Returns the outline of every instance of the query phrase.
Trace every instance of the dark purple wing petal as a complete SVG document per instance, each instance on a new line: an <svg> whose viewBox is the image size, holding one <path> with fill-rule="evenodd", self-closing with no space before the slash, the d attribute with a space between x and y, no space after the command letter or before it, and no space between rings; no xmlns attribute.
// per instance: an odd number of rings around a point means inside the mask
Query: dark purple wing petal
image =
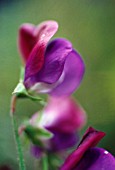
<svg viewBox="0 0 115 170"><path fill-rule="evenodd" d="M59 78L62 73L64 66L66 58L68 54L72 49L72 44L67 40L63 39L59 38L61 39L56 39L51 42L48 46L45 53L45 59L44 64L42 68L38 74L36 76L37 81L40 82L51 83L55 83Z"/></svg>
<svg viewBox="0 0 115 170"><path fill-rule="evenodd" d="M74 50L71 52L70 52L66 59L65 65L64 66L64 70L62 74L63 74L62 78L63 79L59 81L62 82L54 88L50 93L51 95L56 96L64 96L69 95L75 91L73 90L76 90L79 86L83 77L85 69L85 66L83 61L80 55L81 54L79 54Z"/></svg>
<svg viewBox="0 0 115 170"><path fill-rule="evenodd" d="M83 157L86 151L90 148L96 145L105 135L105 133L100 131L95 130L94 128L90 127L86 132L77 149L71 154L69 156L65 161L61 168L61 170L70 170L76 167L77 167L77 166L79 162Z"/></svg>
<svg viewBox="0 0 115 170"><path fill-rule="evenodd" d="M90 148L84 155L83 157L75 168L71 170L115 170L115 160L114 156L113 156L107 151L103 149L99 148Z"/></svg>

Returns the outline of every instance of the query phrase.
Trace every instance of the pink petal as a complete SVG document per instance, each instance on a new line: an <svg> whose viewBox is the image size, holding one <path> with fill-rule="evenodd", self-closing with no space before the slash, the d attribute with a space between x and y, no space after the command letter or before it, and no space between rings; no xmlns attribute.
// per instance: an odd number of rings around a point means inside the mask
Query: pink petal
<svg viewBox="0 0 115 170"><path fill-rule="evenodd" d="M19 32L18 43L19 51L21 54L23 58L24 62L26 62L28 58L31 51L35 45L37 41L37 38L34 34L34 30L37 28L32 24L26 23L20 26L22 27L19 28Z"/></svg>
<svg viewBox="0 0 115 170"><path fill-rule="evenodd" d="M32 25L33 24L26 23L21 26L19 30L19 34L18 41L19 50L23 58L24 62L27 62L28 59L30 54L36 43L43 40L48 42L53 35L54 35L58 28L58 26L57 22L53 21L44 21L46 22L42 22L40 25L36 26Z"/></svg>
<svg viewBox="0 0 115 170"><path fill-rule="evenodd" d="M41 125L52 131L53 130L63 133L72 133L79 129L80 127L81 129L86 122L86 116L85 112L81 106L71 98L67 97L63 97L65 98L50 98L47 105L44 110L40 122Z"/></svg>

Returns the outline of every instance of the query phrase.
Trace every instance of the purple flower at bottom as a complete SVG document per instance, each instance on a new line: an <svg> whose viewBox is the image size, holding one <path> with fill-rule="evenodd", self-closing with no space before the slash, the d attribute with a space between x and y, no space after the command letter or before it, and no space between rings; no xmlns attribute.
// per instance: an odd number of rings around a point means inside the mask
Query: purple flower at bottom
<svg viewBox="0 0 115 170"><path fill-rule="evenodd" d="M114 156L113 156L107 151L101 148L98 148L94 147L105 135L105 133L100 131L98 131L90 127L86 132L76 150L68 156L64 163L60 169L61 170L114 170L115 168L115 160Z"/></svg>
<svg viewBox="0 0 115 170"><path fill-rule="evenodd" d="M109 152L104 149L95 147L96 148L91 148L86 152L76 168L72 169L73 170L114 170L115 168L115 159Z"/></svg>
<svg viewBox="0 0 115 170"><path fill-rule="evenodd" d="M52 37L56 32L58 28L58 26L57 22L53 21L46 21L37 26L30 24L24 24L20 27L19 31L18 44L19 50L22 56L25 66L25 70L24 85L29 92L34 93L32 92L39 93L47 93L54 96L65 96L69 95L75 91L79 86L83 77L85 69L84 63L79 53L74 49L73 48L71 42L65 39L59 38L56 39L49 42Z"/></svg>

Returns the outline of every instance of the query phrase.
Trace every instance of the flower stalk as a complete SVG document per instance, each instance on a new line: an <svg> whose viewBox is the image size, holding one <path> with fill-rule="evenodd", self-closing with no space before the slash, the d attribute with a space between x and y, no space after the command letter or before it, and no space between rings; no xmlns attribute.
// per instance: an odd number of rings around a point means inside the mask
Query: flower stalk
<svg viewBox="0 0 115 170"><path fill-rule="evenodd" d="M18 129L14 114L15 112L16 105L16 101L17 97L14 95L13 97L12 95L11 104L11 108L10 113L12 121L12 124L14 136L17 149L18 158L19 162L19 166L20 170L26 170L25 163L23 155L23 152L21 143L20 138L18 133Z"/></svg>
<svg viewBox="0 0 115 170"><path fill-rule="evenodd" d="M46 154L44 154L42 158L42 169L44 170L48 170L48 158Z"/></svg>

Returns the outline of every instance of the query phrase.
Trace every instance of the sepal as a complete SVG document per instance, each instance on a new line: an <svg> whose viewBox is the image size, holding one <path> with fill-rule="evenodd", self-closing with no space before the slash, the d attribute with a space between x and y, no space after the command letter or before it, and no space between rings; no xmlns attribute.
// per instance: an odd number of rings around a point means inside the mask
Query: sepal
<svg viewBox="0 0 115 170"><path fill-rule="evenodd" d="M45 105L45 103L44 99L40 97L37 95L37 96L28 92L26 88L23 83L24 77L24 69L25 68L21 67L20 76L19 82L14 90L12 94L14 94L19 98L28 98L34 101L38 101L41 103L39 104Z"/></svg>
<svg viewBox="0 0 115 170"><path fill-rule="evenodd" d="M47 140L53 137L53 134L47 130L43 128L39 127L36 127L29 124L29 125L26 126L24 130L24 131L29 139L31 140L33 144L43 147L44 146L44 142L42 141Z"/></svg>

